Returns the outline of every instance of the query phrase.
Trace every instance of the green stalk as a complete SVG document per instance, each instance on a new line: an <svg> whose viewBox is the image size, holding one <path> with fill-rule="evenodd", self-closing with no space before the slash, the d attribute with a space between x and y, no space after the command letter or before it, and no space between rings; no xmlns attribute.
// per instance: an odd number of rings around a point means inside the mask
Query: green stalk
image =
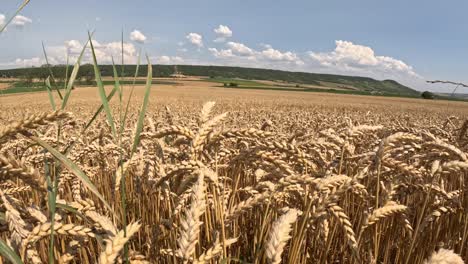
<svg viewBox="0 0 468 264"><path fill-rule="evenodd" d="M63 110L66 106L73 87L73 85L79 70L82 57L87 46L88 42L86 42L75 64L73 69L69 80L66 88L65 95L63 98L62 103L61 109Z"/></svg>
<svg viewBox="0 0 468 264"><path fill-rule="evenodd" d="M134 90L136 82L139 72L140 61L141 53L141 49L138 55L138 57L137 64L134 77L132 86L125 110L124 115L121 126L122 131L123 129L123 124L125 124L127 118L130 102L133 95Z"/></svg>
<svg viewBox="0 0 468 264"><path fill-rule="evenodd" d="M78 178L83 184L87 188L98 197L109 210L113 214L111 206L106 202L104 198L99 192L95 186L88 177L78 166L65 156L47 143L39 138L34 136L29 137L37 143L50 152L56 159L60 161L63 166L64 166Z"/></svg>
<svg viewBox="0 0 468 264"><path fill-rule="evenodd" d="M66 85L68 81L68 77L69 65L69 54L67 50L66 66L65 79L64 85L64 89L66 89L67 86Z"/></svg>
<svg viewBox="0 0 468 264"><path fill-rule="evenodd" d="M7 260L14 264L23 264L20 257L2 240L0 240L0 254Z"/></svg>
<svg viewBox="0 0 468 264"><path fill-rule="evenodd" d="M50 76L46 79L45 83L49 98L50 103L53 110L55 111L56 109L56 105L53 97L52 92L51 86L49 78L50 78Z"/></svg>
<svg viewBox="0 0 468 264"><path fill-rule="evenodd" d="M102 82L100 71L97 62L97 60L94 47L92 42L91 35L92 34L88 33L92 53L94 70L95 74L96 83L97 83L99 93L104 109L106 112L107 119L109 124L111 128L112 134L115 139L117 135L114 122L108 100L106 95L104 86Z"/></svg>
<svg viewBox="0 0 468 264"><path fill-rule="evenodd" d="M49 264L54 264L54 227L55 221L56 203L57 189L56 189L58 182L58 178L56 174L53 180L52 174L50 168L50 164L45 159L45 172L47 181L48 189L48 201L50 217L51 226L50 231L50 240L48 254L48 260Z"/></svg>
<svg viewBox="0 0 468 264"><path fill-rule="evenodd" d="M147 55L148 66L147 79L145 94L142 107L140 111L137 127L130 157L134 154L139 143L140 139L140 134L142 130L143 126L143 124L147 109L147 105L148 105L151 88L152 80L152 65Z"/></svg>
<svg viewBox="0 0 468 264"><path fill-rule="evenodd" d="M42 42L42 47L46 62L47 67L49 72L49 74L52 79L52 83L59 96L62 101L63 99L63 97L61 93L59 88L58 88L56 84L54 75L49 63L47 54L45 49L44 42Z"/></svg>

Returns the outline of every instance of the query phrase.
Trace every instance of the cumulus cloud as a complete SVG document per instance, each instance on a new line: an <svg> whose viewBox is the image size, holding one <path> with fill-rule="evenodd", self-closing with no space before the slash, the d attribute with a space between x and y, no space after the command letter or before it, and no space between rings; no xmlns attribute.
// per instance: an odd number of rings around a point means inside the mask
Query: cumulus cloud
<svg viewBox="0 0 468 264"><path fill-rule="evenodd" d="M293 62L300 65L304 64L304 62L299 58L297 54L290 51L284 52L274 49L270 47L262 51L261 52L261 53L266 59L274 61L282 61Z"/></svg>
<svg viewBox="0 0 468 264"><path fill-rule="evenodd" d="M218 42L223 42L227 40L225 39L232 37L232 33L231 29L227 26L223 25L219 25L218 28L215 28L214 31L217 36L217 38L213 41Z"/></svg>
<svg viewBox="0 0 468 264"><path fill-rule="evenodd" d="M180 64L184 62L184 59L178 56L164 56L166 55L158 57L157 57L155 61L159 64Z"/></svg>
<svg viewBox="0 0 468 264"><path fill-rule="evenodd" d="M38 57L33 57L35 58L27 59L21 59L19 58L15 60L15 65L16 65L20 66L25 67L39 66L46 62L42 60L42 59Z"/></svg>
<svg viewBox="0 0 468 264"><path fill-rule="evenodd" d="M276 49L268 44L260 44L261 49L254 49L242 43L234 42L226 42L224 49L209 48L210 53L223 65L234 65L254 67L265 67L277 69L293 70L337 74L343 74L365 76L380 79L394 79L406 82L413 79L421 77L414 71L413 67L398 59L388 56L377 55L371 47L360 45L347 41L337 40L335 50L327 52L315 52L297 53L293 51L284 51Z"/></svg>
<svg viewBox="0 0 468 264"><path fill-rule="evenodd" d="M194 33L189 33L186 37L187 40L194 45L200 48L203 47L203 38L200 34Z"/></svg>
<svg viewBox="0 0 468 264"><path fill-rule="evenodd" d="M318 53L312 52L308 53L310 58L321 66L341 72L370 73L386 73L391 75L394 74L403 74L416 77L418 76L411 66L400 60L386 56L377 56L372 48L365 46L355 44L349 41L337 40L335 51Z"/></svg>
<svg viewBox="0 0 468 264"><path fill-rule="evenodd" d="M139 43L143 43L145 42L147 38L141 31L137 30L133 30L130 34L130 38L131 40Z"/></svg>
<svg viewBox="0 0 468 264"><path fill-rule="evenodd" d="M50 63L55 64L61 64L66 63L66 58L68 53L70 63L74 63L78 58L85 44L77 40L66 40L63 45L51 46L46 48ZM93 45L98 63L103 64L108 64L112 63L112 58L116 59L120 59L122 55L121 45L123 44L119 41L111 42L98 42L97 40L93 40ZM125 63L136 63L137 50L134 44L130 43L123 43ZM93 61L89 43L82 59L82 63L91 63Z"/></svg>
<svg viewBox="0 0 468 264"><path fill-rule="evenodd" d="M14 60L6 62L0 62L0 67L3 68L17 68L32 67L36 67L42 65L46 63L44 59L37 57L32 57L34 58L21 59L23 58L18 58Z"/></svg>
<svg viewBox="0 0 468 264"><path fill-rule="evenodd" d="M32 23L32 19L29 18L25 16L20 15L16 15L12 20L10 25L12 25L16 27L17 28L22 28L28 24ZM7 21L6 22L6 17L4 14L0 14L0 26L3 26Z"/></svg>
<svg viewBox="0 0 468 264"><path fill-rule="evenodd" d="M283 69L291 69L290 66L300 66L304 64L300 57L296 53L289 51L282 51L274 49L269 45L262 50L256 50L249 47L242 43L233 42L229 42L225 44L227 48L223 49L209 48L209 50L214 57L218 59L223 64L229 65L230 64L236 64L241 66L258 67L263 67Z"/></svg>
<svg viewBox="0 0 468 264"><path fill-rule="evenodd" d="M228 49L225 49L219 50L215 48L209 48L209 50L215 57L220 58L225 58L234 57L232 50Z"/></svg>
<svg viewBox="0 0 468 264"><path fill-rule="evenodd" d="M75 63L84 47L84 43L77 40L67 40L62 45L50 46L46 47L49 63L54 64L66 64L68 55L70 65L71 64ZM112 64L112 58L117 60L121 58L122 54L120 41L110 42L99 42L93 39L93 44L97 60L99 64ZM42 57L34 57L30 58L18 58L15 60L7 62L0 62L0 68L13 68L24 67L39 66L46 63ZM133 43L124 43L124 53L125 63L133 64L137 62L137 50ZM90 45L88 44L81 61L82 64L93 62ZM172 60L177 61L177 57L173 57Z"/></svg>
<svg viewBox="0 0 468 264"><path fill-rule="evenodd" d="M28 24L32 23L32 20L30 18L20 15L18 15L14 17L11 23L13 25L20 28L24 27L27 23Z"/></svg>
<svg viewBox="0 0 468 264"><path fill-rule="evenodd" d="M255 54L254 50L241 43L233 42L229 42L225 45L231 49L234 54L241 56L251 56Z"/></svg>

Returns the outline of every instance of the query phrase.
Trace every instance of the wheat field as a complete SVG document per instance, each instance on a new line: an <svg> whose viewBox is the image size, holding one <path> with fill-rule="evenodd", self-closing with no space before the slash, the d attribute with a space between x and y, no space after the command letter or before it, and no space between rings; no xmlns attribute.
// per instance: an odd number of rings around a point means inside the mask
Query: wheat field
<svg viewBox="0 0 468 264"><path fill-rule="evenodd" d="M0 97L0 213L2 247L27 263L235 263L459 263L468 258L468 195L464 177L468 169L467 104L463 103L320 94L229 90L212 88L168 87L153 87L138 144L134 147L140 106L143 100L143 87L137 87L130 105L126 122L122 122L122 106L113 100L110 106L115 124L114 129L103 111L87 129L87 124L101 103L96 88L81 88L73 92L68 106L62 111L52 111L46 93ZM130 90L123 90L123 102Z"/></svg>

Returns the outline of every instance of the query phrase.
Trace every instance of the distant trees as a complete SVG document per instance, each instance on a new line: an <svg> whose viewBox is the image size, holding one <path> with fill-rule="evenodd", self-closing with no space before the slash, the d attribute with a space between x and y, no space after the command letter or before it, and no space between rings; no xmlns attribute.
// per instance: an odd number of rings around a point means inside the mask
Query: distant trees
<svg viewBox="0 0 468 264"><path fill-rule="evenodd" d="M33 75L32 69L27 69L29 70L25 71L23 76L21 76L22 81L28 84L34 83L33 82L34 78L34 73Z"/></svg>
<svg viewBox="0 0 468 264"><path fill-rule="evenodd" d="M92 64L85 64L81 66L77 78L81 79L85 79L84 80L86 84L92 84L92 83L94 80L94 69Z"/></svg>
<svg viewBox="0 0 468 264"><path fill-rule="evenodd" d="M425 99L434 99L435 97L436 96L432 93L428 91L424 91L421 95L422 98Z"/></svg>

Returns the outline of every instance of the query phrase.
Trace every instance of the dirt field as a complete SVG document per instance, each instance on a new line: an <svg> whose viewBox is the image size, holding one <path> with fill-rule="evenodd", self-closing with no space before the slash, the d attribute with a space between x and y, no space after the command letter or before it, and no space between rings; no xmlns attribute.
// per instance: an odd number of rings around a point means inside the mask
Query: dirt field
<svg viewBox="0 0 468 264"><path fill-rule="evenodd" d="M0 83L0 90L8 88L11 84L9 83Z"/></svg>
<svg viewBox="0 0 468 264"><path fill-rule="evenodd" d="M154 85L144 120L139 117L145 87L137 86L124 123L117 93L111 102L111 115L102 112L95 122L86 126L101 103L97 87L81 87L73 90L65 111L52 112L47 92L0 96L0 199L3 203L0 239L8 242L25 263L47 263L51 229L53 224L57 263L114 263L123 257L123 244L128 245L130 263L229 263L228 259L256 263L407 263L422 264L441 244L468 260L468 196L466 191L468 167L468 103L443 101L303 92L232 89L197 80L186 80L170 85ZM50 204L57 202L54 218L50 218ZM124 103L130 91L127 86L122 92ZM56 190L57 201L50 200L51 190Z"/></svg>
<svg viewBox="0 0 468 264"><path fill-rule="evenodd" d="M337 111L337 109L345 109L345 113L352 110L379 112L386 112L390 110L396 113L406 114L410 116L416 111L431 114L462 117L468 115L468 102L434 101L419 99L400 98L369 96L347 95L324 93L259 90L231 89L216 87L216 83L197 81L184 81L177 85L162 85L154 86L151 92L150 107L156 107L178 103L201 104L206 101L213 100L220 104L226 104L230 105L240 102L253 107L261 104L263 108L268 106L273 108L286 106L291 108L312 109L319 107L325 110ZM0 96L0 108L32 109L38 106L49 105L48 96L44 91L36 93ZM98 106L100 99L96 87L81 87L71 92L70 105L77 104L81 105ZM145 87L141 85L135 88L135 101L141 100ZM124 87L124 96L129 93L130 87ZM110 90L111 86L106 88Z"/></svg>

